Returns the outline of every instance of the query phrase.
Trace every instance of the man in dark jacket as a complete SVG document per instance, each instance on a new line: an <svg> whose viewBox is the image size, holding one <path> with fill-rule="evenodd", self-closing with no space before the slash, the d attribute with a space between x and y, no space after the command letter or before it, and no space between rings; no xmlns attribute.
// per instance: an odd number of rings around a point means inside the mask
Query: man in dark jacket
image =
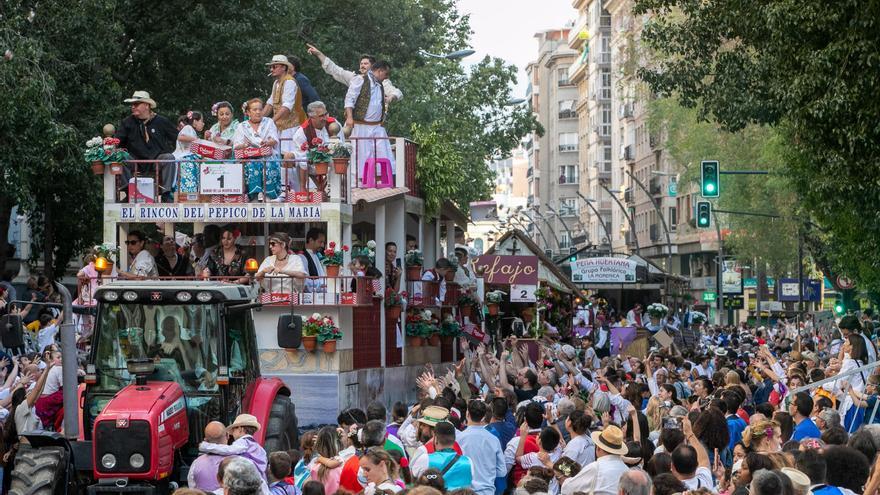
<svg viewBox="0 0 880 495"><path fill-rule="evenodd" d="M178 132L176 126L166 118L155 113L156 103L146 91L136 91L131 98L123 101L131 105L131 115L124 119L115 134L120 141L119 147L126 149L134 160L170 160L166 162L158 162L160 182L160 192L164 202L173 201L172 191L176 177L177 168L172 154L176 146ZM156 177L156 164L145 164L137 164L138 176ZM134 173L132 164L126 164L122 175L124 188L128 187L129 182Z"/></svg>
<svg viewBox="0 0 880 495"><path fill-rule="evenodd" d="M293 76L298 87L301 92L301 101L303 109L308 116L308 105L315 101L320 101L320 97L307 76L301 72L301 61L297 56L289 55L288 59L294 67L294 72Z"/></svg>

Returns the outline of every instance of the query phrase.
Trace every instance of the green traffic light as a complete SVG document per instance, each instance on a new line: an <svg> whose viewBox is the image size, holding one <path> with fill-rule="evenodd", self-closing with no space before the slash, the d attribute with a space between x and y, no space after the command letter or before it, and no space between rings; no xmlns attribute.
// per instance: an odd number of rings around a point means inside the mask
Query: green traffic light
<svg viewBox="0 0 880 495"><path fill-rule="evenodd" d="M713 183L710 183L706 184L706 191L710 193L714 192L715 188L715 186Z"/></svg>

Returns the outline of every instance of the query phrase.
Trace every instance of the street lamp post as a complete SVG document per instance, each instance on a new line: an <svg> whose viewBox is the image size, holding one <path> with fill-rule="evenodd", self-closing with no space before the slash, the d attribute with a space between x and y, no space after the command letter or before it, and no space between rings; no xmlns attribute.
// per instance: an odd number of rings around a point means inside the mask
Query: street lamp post
<svg viewBox="0 0 880 495"><path fill-rule="evenodd" d="M631 171L627 170L626 173L648 197L650 200L661 221L661 223L665 232L667 243L667 262L666 291L666 297L669 298L669 276L672 270L672 248L670 231L667 224L665 217L658 203L641 181L634 176Z"/></svg>
<svg viewBox="0 0 880 495"><path fill-rule="evenodd" d="M433 58L438 58L452 60L459 60L467 57L475 53L475 51L469 49L461 50L457 50L449 53L443 54L435 54L425 51L427 50L420 49L419 52L420 55Z"/></svg>
<svg viewBox="0 0 880 495"><path fill-rule="evenodd" d="M528 215L523 213L527 217L530 221L532 225L534 225L538 232L540 236L543 240L545 249L549 249L550 247L546 237L543 232L540 228L538 224L530 217ZM527 233L528 229L527 227L517 216L513 215L508 217L508 218L512 220L516 220L523 228ZM518 214L522 213L518 208L514 213Z"/></svg>
<svg viewBox="0 0 880 495"><path fill-rule="evenodd" d="M572 232L567 225L563 219L560 213L547 203L545 205L548 209L548 213L552 214L558 219L568 235L569 241L569 248L572 244Z"/></svg>
<svg viewBox="0 0 880 495"><path fill-rule="evenodd" d="M538 222L532 217L525 212L524 210L518 212L526 217L537 229L541 236L544 240L545 244L545 249L552 249L546 237L540 228ZM559 249L559 243L558 238L549 223L544 218L546 224L550 227L550 231L556 241L557 249Z"/></svg>
<svg viewBox="0 0 880 495"><path fill-rule="evenodd" d="M630 229L633 234L633 239L635 243L636 249L636 254L640 256L640 247L638 241L638 237L636 233L635 228L634 218L630 215L628 213L625 206L620 202L619 198L610 190L603 183L599 182L600 187L604 189L621 209L624 216L627 220L630 226Z"/></svg>
<svg viewBox="0 0 880 495"><path fill-rule="evenodd" d="M549 219L540 212L538 208L533 206L531 209L540 219L542 219L547 226L555 240L556 241L557 249L561 251L562 247L561 248L561 243L559 237Z"/></svg>
<svg viewBox="0 0 880 495"><path fill-rule="evenodd" d="M611 242L612 237L609 229L606 223L603 219L599 211L591 204L597 200L592 198L588 198L584 196L578 191L576 193L587 205L596 215L597 219L606 235L606 239L608 240L609 255L612 251Z"/></svg>

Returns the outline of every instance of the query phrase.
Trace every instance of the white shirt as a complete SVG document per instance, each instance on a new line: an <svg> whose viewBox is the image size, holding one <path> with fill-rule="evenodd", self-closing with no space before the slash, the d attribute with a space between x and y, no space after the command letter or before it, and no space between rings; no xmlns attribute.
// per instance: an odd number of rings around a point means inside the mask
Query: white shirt
<svg viewBox="0 0 880 495"><path fill-rule="evenodd" d="M352 79L356 76L355 72L344 69L333 62L329 57L325 57L322 63L322 69L334 79L343 84L349 85ZM393 100L398 100L402 99L402 92L392 84L390 80L387 79L382 82L385 96Z"/></svg>
<svg viewBox="0 0 880 495"><path fill-rule="evenodd" d="M294 106L296 93L298 88L294 79L284 81L284 85L282 88L282 94L281 101L282 107L292 110ZM267 103L271 105L273 99L272 95L274 95L279 81L275 80L273 83L271 94ZM273 109L273 114L277 114L279 109Z"/></svg>
<svg viewBox="0 0 880 495"><path fill-rule="evenodd" d="M618 495L619 481L623 473L628 471L629 467L621 460L620 456L612 455L605 455L585 467L575 476L566 480L561 487L561 495L572 495L576 492L582 492L593 495Z"/></svg>
<svg viewBox="0 0 880 495"><path fill-rule="evenodd" d="M176 148L173 154L174 154L175 158L180 159L191 153L190 148L192 143L178 140L176 142ZM191 125L187 125L178 132L178 138L181 136L187 136L195 138L198 138L197 133Z"/></svg>
<svg viewBox="0 0 880 495"><path fill-rule="evenodd" d="M370 80L370 100L364 118L365 121L374 122L381 121L384 104L382 100L382 91L372 72L368 72L368 76ZM345 108L354 108L364 82L364 77L361 76L352 78L345 99Z"/></svg>
<svg viewBox="0 0 880 495"><path fill-rule="evenodd" d="M690 490L695 490L699 488L704 488L708 489L714 493L714 484L712 480L712 475L709 469L704 467L698 467L693 478L681 480L684 485Z"/></svg>
<svg viewBox="0 0 880 495"><path fill-rule="evenodd" d="M277 142L273 149L276 154L278 151L278 130L273 120L269 118L262 118L256 131L253 128L250 121L242 122L236 129L233 139L233 146L238 146L243 144L249 147L260 147L261 142L265 140L273 139Z"/></svg>
<svg viewBox="0 0 880 495"><path fill-rule="evenodd" d="M290 294L293 288L292 280L291 276L296 272L307 273L301 257L297 255L288 254L287 263L281 271L273 274L267 274L263 280L262 285L266 292ZM276 256L272 255L263 260L257 272L261 272L270 267L274 267L276 262Z"/></svg>
<svg viewBox="0 0 880 495"><path fill-rule="evenodd" d="M307 164L307 152L301 149L302 145L308 141L304 130L301 125L286 129L281 132L281 153L292 153L297 161L296 166L300 168L306 168ZM322 129L315 129L315 135L319 138L326 144L331 140L326 126Z"/></svg>
<svg viewBox="0 0 880 495"><path fill-rule="evenodd" d="M154 277L158 276L158 272L155 263L154 259L147 250L144 249L139 252L128 268L127 272L134 275L148 277Z"/></svg>
<svg viewBox="0 0 880 495"><path fill-rule="evenodd" d="M41 429L35 412L33 408L29 406L27 400L23 400L16 408L14 415L15 425L20 436L23 432L33 431L37 431Z"/></svg>
<svg viewBox="0 0 880 495"><path fill-rule="evenodd" d="M41 353L48 346L55 342L55 336L58 332L58 327L56 324L52 324L40 330L39 329L37 337L38 348Z"/></svg>
<svg viewBox="0 0 880 495"><path fill-rule="evenodd" d="M62 366L57 365L48 371L48 375L41 396L47 396L52 394L61 389L63 384L62 373Z"/></svg>
<svg viewBox="0 0 880 495"><path fill-rule="evenodd" d="M585 466L595 461L595 444L588 434L579 435L573 436L563 451L563 455L575 461L581 466Z"/></svg>

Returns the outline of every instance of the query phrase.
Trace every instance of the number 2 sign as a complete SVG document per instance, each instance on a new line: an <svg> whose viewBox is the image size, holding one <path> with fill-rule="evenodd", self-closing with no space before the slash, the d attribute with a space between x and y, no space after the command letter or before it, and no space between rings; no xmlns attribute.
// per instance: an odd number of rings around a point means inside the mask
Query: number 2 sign
<svg viewBox="0 0 880 495"><path fill-rule="evenodd" d="M202 163L200 169L200 194L227 195L238 195L243 194L243 168L241 163Z"/></svg>
<svg viewBox="0 0 880 495"><path fill-rule="evenodd" d="M511 284L511 293L510 298L511 302L536 302L535 292L538 286L534 285L529 285Z"/></svg>

